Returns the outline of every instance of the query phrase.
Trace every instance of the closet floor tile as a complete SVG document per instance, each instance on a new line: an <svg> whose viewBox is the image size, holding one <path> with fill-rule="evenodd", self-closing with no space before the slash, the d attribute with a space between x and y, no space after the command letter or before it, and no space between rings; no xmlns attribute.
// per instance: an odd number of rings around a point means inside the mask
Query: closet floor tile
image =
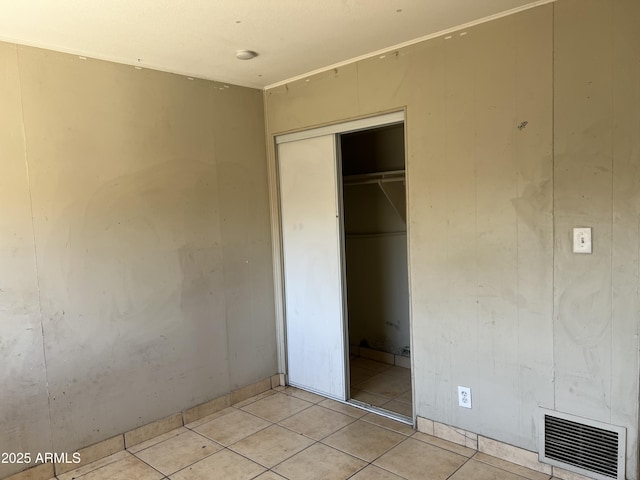
<svg viewBox="0 0 640 480"><path fill-rule="evenodd" d="M350 360L350 365L366 369L371 371L375 373L380 373L385 371L392 367L392 365L387 364L368 359L361 357L356 357Z"/></svg>
<svg viewBox="0 0 640 480"><path fill-rule="evenodd" d="M386 397L362 390L356 388L352 388L351 394L351 398L359 401L368 405L380 407L393 399Z"/></svg>
<svg viewBox="0 0 640 480"><path fill-rule="evenodd" d="M411 390L411 382L410 378L385 372L374 376L354 386L360 390L393 399Z"/></svg>
<svg viewBox="0 0 640 480"><path fill-rule="evenodd" d="M411 381L411 370L400 366L382 363L371 359L359 357L350 357L351 398L372 406L381 408L408 417L413 416Z"/></svg>

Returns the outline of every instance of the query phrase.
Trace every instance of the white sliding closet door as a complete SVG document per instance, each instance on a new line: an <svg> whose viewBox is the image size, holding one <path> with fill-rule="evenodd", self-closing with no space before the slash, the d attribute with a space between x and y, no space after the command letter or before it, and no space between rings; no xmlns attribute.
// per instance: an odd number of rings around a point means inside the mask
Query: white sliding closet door
<svg viewBox="0 0 640 480"><path fill-rule="evenodd" d="M285 311L288 378L290 384L342 400L346 399L345 333L343 322L343 283L341 257L341 231L338 196L336 135L331 134L278 144L278 152L284 267Z"/></svg>

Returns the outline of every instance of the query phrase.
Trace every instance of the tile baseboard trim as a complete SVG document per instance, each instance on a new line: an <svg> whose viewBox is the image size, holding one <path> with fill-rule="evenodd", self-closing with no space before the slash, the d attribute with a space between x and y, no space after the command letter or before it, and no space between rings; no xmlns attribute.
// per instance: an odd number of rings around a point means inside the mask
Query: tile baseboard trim
<svg viewBox="0 0 640 480"><path fill-rule="evenodd" d="M180 427L184 425L182 414L178 413L139 427L124 434L125 449L144 442L145 441L156 436L161 435L169 431Z"/></svg>
<svg viewBox="0 0 640 480"><path fill-rule="evenodd" d="M559 467L552 466L553 473L553 477L558 478L564 480L593 480L592 478L584 476L580 474L565 470Z"/></svg>
<svg viewBox="0 0 640 480"><path fill-rule="evenodd" d="M275 374L257 382L238 389L224 395L174 414L141 426L126 432L77 450L81 457L81 462L77 464L46 463L36 465L9 476L4 480L49 480L56 476L78 468L89 463L97 461L155 437L198 420L251 397L272 389L273 384L283 385L284 374Z"/></svg>
<svg viewBox="0 0 640 480"><path fill-rule="evenodd" d="M271 376L262 380L234 391L230 392L231 405L241 402L249 398L264 392L272 389L271 382Z"/></svg>
<svg viewBox="0 0 640 480"><path fill-rule="evenodd" d="M51 480L54 476L54 467L52 463L47 463L43 464L37 465L23 471L13 474L6 478L6 480Z"/></svg>
<svg viewBox="0 0 640 480"><path fill-rule="evenodd" d="M552 466L538 461L538 453L517 447L485 437L478 436L478 450L483 453L508 461L545 474L552 475Z"/></svg>
<svg viewBox="0 0 640 480"><path fill-rule="evenodd" d="M271 384L272 388L281 387L287 386L286 385L286 383L285 374L279 373L281 374L276 374L271 377Z"/></svg>
<svg viewBox="0 0 640 480"><path fill-rule="evenodd" d="M531 469L549 476L554 475L565 480L583 480L582 478L578 479L571 477L563 476L564 472L555 470L551 465L542 463L538 461L538 453L527 450L502 442L462 429L443 424L417 415L416 420L416 427L419 432L434 436L497 458Z"/></svg>
<svg viewBox="0 0 640 480"><path fill-rule="evenodd" d="M227 394L209 401L190 408L182 412L182 425L178 426L183 426L224 409L231 405L231 393Z"/></svg>
<svg viewBox="0 0 640 480"><path fill-rule="evenodd" d="M354 356L368 359L391 365L394 365L406 368L411 368L411 361L410 357L395 354L378 350L376 350L365 347L350 345L350 354Z"/></svg>
<svg viewBox="0 0 640 480"><path fill-rule="evenodd" d="M109 456L125 449L125 438L124 434L118 435L77 450L80 455L81 460L78 464L68 463L55 463L54 466L56 476L81 467L85 465Z"/></svg>

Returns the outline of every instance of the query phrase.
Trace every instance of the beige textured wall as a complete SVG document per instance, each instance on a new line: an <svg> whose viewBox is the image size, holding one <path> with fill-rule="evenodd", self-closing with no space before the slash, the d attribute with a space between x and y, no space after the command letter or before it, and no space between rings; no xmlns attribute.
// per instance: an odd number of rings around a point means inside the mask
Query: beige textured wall
<svg viewBox="0 0 640 480"><path fill-rule="evenodd" d="M410 278L414 375L417 415L466 429L537 452L538 405L622 425L628 428L627 478L637 479L638 381L638 245L640 137L640 40L639 36L640 6L636 0L561 0L550 4L346 66L266 91L267 122L270 135L397 109L406 108ZM594 255L572 255L569 241L573 225L594 227ZM472 411L457 407L456 385L471 386L474 405Z"/></svg>
<svg viewBox="0 0 640 480"><path fill-rule="evenodd" d="M264 142L263 95L260 91L145 70L31 48L0 44L3 117L0 136L3 171L0 194L3 208L0 271L2 303L0 442L1 451L71 451L213 398L277 372L276 360L270 230ZM0 477L12 470L2 465Z"/></svg>
<svg viewBox="0 0 640 480"><path fill-rule="evenodd" d="M39 303L38 284L35 266L34 241L31 216L29 182L26 162L19 75L17 63L17 51L16 46L0 43L0 103L2 110L0 117L0 159L2 167L0 178L0 331L0 452L20 452L30 449L37 451L48 451L51 447L51 438ZM19 468L0 465L0 477Z"/></svg>

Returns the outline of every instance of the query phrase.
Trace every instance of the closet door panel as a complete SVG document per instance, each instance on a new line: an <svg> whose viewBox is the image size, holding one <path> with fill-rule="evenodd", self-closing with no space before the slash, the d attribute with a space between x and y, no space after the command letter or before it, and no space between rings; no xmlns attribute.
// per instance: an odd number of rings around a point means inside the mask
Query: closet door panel
<svg viewBox="0 0 640 480"><path fill-rule="evenodd" d="M343 304L339 205L337 192L336 137L332 134L279 144L278 150L285 290L285 308L287 347L288 379L290 384L342 400L346 400L345 336L343 322Z"/></svg>

